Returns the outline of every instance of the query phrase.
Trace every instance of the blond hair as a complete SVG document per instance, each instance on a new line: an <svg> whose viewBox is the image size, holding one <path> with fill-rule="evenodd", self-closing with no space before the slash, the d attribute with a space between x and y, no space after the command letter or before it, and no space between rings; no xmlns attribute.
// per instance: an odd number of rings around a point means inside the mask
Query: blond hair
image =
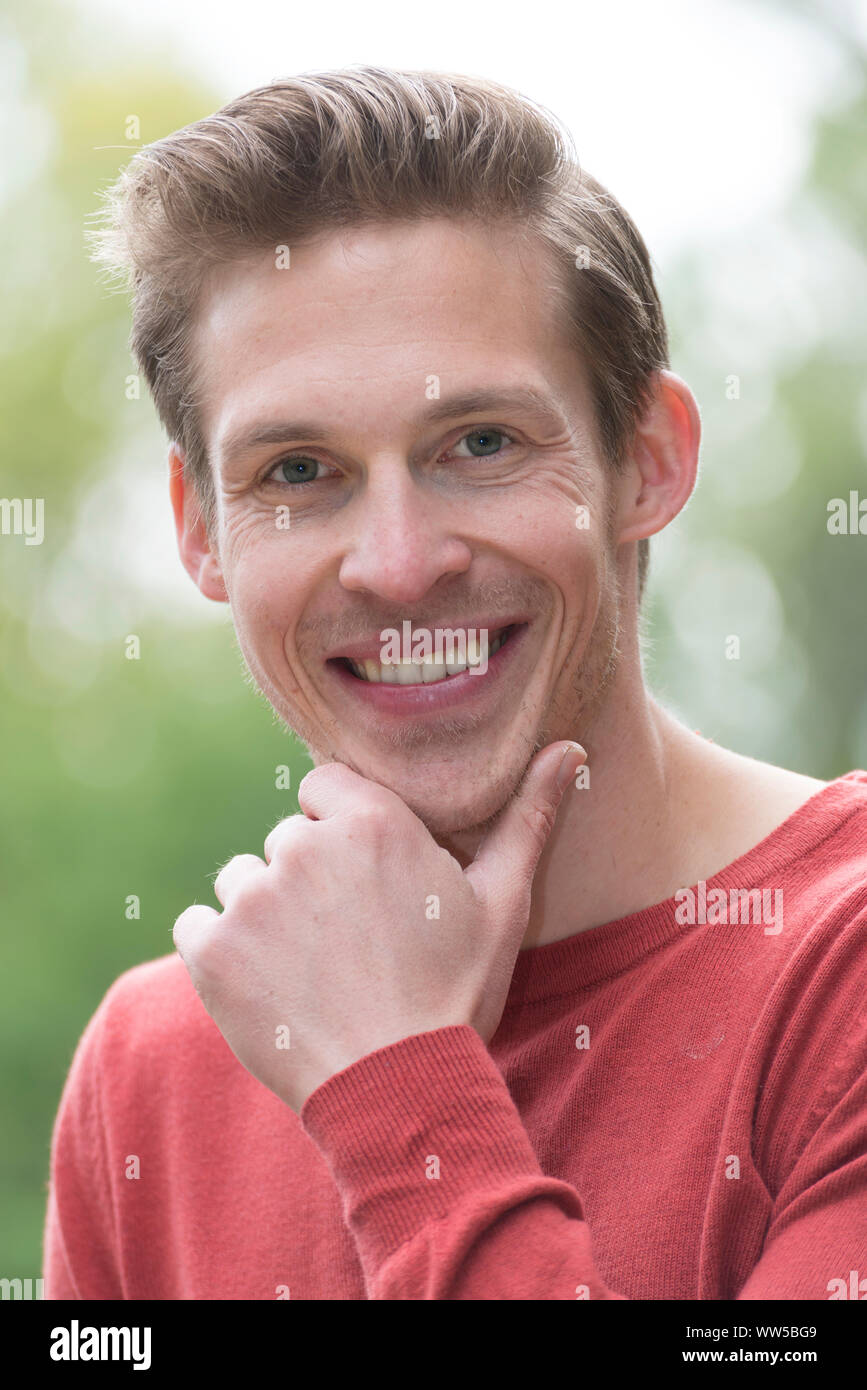
<svg viewBox="0 0 867 1390"><path fill-rule="evenodd" d="M247 93L214 113L138 151L107 194L100 226L91 235L95 260L125 278L133 293L132 351L145 376L164 427L184 450L187 469L209 530L216 516L214 484L197 419L190 333L204 276L215 263L268 247L295 244L333 228L391 219L454 214L508 220L552 249L561 273L557 286L571 337L588 373L603 456L618 470L651 394L653 373L668 366L667 332L646 246L628 215L610 193L580 167L570 136L547 110L510 88L476 76L364 66L293 76ZM639 594L647 573L649 542L638 543Z"/></svg>

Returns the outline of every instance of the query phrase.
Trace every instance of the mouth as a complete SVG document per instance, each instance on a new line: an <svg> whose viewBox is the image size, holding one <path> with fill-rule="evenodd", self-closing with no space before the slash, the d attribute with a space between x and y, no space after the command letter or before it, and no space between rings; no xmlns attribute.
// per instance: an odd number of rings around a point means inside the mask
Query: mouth
<svg viewBox="0 0 867 1390"><path fill-rule="evenodd" d="M338 656L328 659L325 664L346 694L376 710L380 716L433 714L447 708L473 706L498 698L495 687L506 670L517 659L530 624L523 620L498 628L480 629L487 634L487 647L468 636L464 648L465 661L435 660L384 662L366 655ZM436 652L438 656L456 654Z"/></svg>
<svg viewBox="0 0 867 1390"><path fill-rule="evenodd" d="M455 678L482 665L486 657L489 662L521 624L512 624L488 633L487 646L473 636L468 636L464 644L466 660L436 661L433 655L421 661L381 662L375 659L356 660L348 657L335 658L357 679L371 683L379 683L405 686L438 684Z"/></svg>

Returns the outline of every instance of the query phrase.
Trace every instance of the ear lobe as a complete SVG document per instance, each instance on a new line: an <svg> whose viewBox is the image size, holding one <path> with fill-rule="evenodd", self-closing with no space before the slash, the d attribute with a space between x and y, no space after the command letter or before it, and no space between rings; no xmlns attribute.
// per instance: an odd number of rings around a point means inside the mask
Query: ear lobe
<svg viewBox="0 0 867 1390"><path fill-rule="evenodd" d="M697 473L701 428L698 406L690 389L682 379L667 369L657 373L654 395L636 429L631 458L631 466L626 472L621 495L619 543L646 538L660 531L682 510L694 489Z"/></svg>
<svg viewBox="0 0 867 1390"><path fill-rule="evenodd" d="M216 602L228 602L229 600L218 558L212 547L201 513L198 497L194 485L184 477L184 454L174 440L169 447L169 488L179 552L183 565L204 596Z"/></svg>

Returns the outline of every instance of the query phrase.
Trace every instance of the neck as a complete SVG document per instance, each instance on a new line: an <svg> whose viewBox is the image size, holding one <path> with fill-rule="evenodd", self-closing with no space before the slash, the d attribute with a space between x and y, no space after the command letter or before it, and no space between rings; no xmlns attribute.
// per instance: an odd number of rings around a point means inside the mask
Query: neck
<svg viewBox="0 0 867 1390"><path fill-rule="evenodd" d="M568 786L535 874L528 927L523 948L545 944L630 914L669 897L687 881L692 859L691 827L713 756L707 741L684 728L647 693L637 656L620 661L603 706L588 728L558 730L557 737L575 737L587 748L588 787ZM456 837L462 862L468 862L478 845L478 837Z"/></svg>
<svg viewBox="0 0 867 1390"><path fill-rule="evenodd" d="M528 929L523 944L525 948L554 941L626 915L664 899L679 883L676 864L678 843L684 841L676 826L677 800L673 793L682 766L685 742L697 738L681 727L646 693L639 671L631 681L621 667L607 703L585 738L578 736L588 752L589 786L568 786L535 876Z"/></svg>
<svg viewBox="0 0 867 1390"><path fill-rule="evenodd" d="M683 728L650 697L644 685L639 662L621 662L604 705L586 735L576 734L588 753L589 786L568 786L535 876L528 929L523 944L525 948L554 941L626 915L664 899L679 885L678 868L687 828L679 824L679 814L685 807L682 778L691 756L699 758L703 741Z"/></svg>

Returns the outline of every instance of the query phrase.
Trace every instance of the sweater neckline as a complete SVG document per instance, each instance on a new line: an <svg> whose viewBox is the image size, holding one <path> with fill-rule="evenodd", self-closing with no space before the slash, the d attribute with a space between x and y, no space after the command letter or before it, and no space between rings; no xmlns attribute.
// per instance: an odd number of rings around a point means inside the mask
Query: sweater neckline
<svg viewBox="0 0 867 1390"><path fill-rule="evenodd" d="M619 975L647 955L695 928L675 921L676 898L672 897L626 916L555 941L519 951L505 1009L566 995ZM756 888L764 879L814 849L863 803L852 791L859 785L867 794L867 771L858 769L826 783L757 844L705 881L706 889Z"/></svg>

